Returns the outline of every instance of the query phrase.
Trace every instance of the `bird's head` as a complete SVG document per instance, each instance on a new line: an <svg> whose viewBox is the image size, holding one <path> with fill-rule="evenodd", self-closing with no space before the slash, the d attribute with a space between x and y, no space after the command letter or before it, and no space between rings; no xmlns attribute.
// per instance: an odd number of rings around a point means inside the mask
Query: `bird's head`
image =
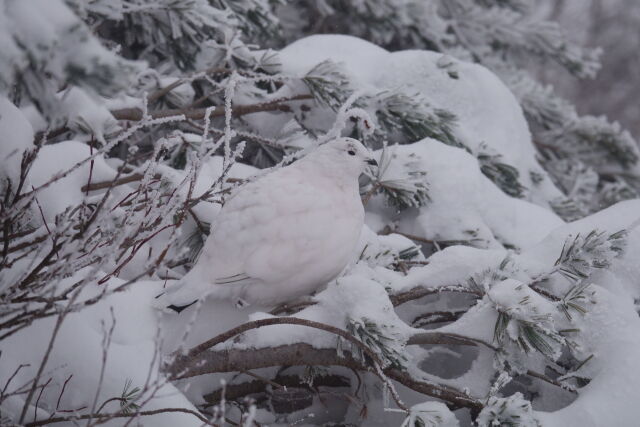
<svg viewBox="0 0 640 427"><path fill-rule="evenodd" d="M353 175L358 176L365 171L368 166L376 166L378 165L371 152L359 141L355 139L346 137L339 137L318 147L316 151L318 156L322 156L331 163L333 167L337 167L348 172Z"/></svg>

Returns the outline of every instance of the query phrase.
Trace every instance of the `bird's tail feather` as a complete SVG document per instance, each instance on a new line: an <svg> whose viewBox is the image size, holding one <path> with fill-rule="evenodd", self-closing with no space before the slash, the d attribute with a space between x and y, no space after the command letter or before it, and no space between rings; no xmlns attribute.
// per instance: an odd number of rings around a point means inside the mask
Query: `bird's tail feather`
<svg viewBox="0 0 640 427"><path fill-rule="evenodd" d="M193 269L182 278L166 286L163 292L156 296L152 304L157 309L163 311L170 311L179 313L194 304L199 300L207 296L207 288L210 288L195 273Z"/></svg>
<svg viewBox="0 0 640 427"><path fill-rule="evenodd" d="M169 352L175 351L182 347L188 349L250 320L250 316L255 312L268 310L268 308L259 306L251 306L239 309L232 301L226 300L206 299L178 315L174 312L164 315L161 320L164 338L165 350Z"/></svg>
<svg viewBox="0 0 640 427"><path fill-rule="evenodd" d="M197 300L194 300L194 301L188 304L184 305L178 305L172 304L167 306L166 308L174 311L177 313L179 313L191 306L197 302Z"/></svg>

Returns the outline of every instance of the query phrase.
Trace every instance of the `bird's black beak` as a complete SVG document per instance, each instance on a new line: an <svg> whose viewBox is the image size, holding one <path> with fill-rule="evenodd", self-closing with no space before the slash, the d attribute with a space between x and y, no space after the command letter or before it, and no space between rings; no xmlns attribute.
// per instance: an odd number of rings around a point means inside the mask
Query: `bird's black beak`
<svg viewBox="0 0 640 427"><path fill-rule="evenodd" d="M377 167L378 165L377 161L375 159L371 158L367 160L366 163L370 165L375 166Z"/></svg>

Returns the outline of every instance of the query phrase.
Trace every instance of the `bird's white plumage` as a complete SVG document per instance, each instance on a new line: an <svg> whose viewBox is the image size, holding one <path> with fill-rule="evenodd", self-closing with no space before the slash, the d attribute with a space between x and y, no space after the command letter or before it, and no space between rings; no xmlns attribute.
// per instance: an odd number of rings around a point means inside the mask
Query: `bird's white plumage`
<svg viewBox="0 0 640 427"><path fill-rule="evenodd" d="M339 138L318 148L303 158L242 187L228 199L212 225L212 231L195 266L179 283L168 290L163 300L169 304L184 305L209 295L216 298L239 299L263 305L276 304L312 292L338 275L352 258L363 225L364 211L359 194L358 177L372 160L369 151L356 140L349 138Z"/></svg>

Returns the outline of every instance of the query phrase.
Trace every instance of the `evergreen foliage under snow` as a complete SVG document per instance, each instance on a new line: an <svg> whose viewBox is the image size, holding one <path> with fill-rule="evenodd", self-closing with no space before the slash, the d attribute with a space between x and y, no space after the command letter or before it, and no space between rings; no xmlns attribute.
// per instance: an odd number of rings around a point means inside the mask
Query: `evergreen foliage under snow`
<svg viewBox="0 0 640 427"><path fill-rule="evenodd" d="M638 425L639 351L640 150L629 132L604 117L580 116L571 104L534 79L526 67L532 61L553 61L580 79L597 73L599 52L570 43L558 24L540 20L528 1L518 0L281 0L0 0L0 424L47 425L55 422L122 425L128 422L157 426L245 425L560 426ZM192 268L220 208L239 187L293 161L339 135L359 138L374 154L380 166L361 177L360 190L367 214L358 247L342 274L313 295L275 307L204 300L178 314L157 311L155 298ZM317 223L318 232L331 236L333 224Z"/></svg>

